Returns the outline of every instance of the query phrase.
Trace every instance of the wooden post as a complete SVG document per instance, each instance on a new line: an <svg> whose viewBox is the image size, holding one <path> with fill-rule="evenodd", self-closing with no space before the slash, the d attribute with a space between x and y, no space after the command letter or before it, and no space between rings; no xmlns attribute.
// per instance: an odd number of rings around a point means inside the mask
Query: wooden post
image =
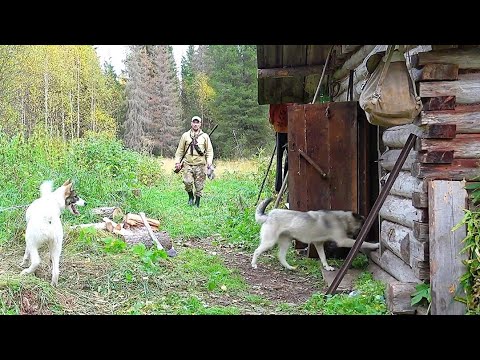
<svg viewBox="0 0 480 360"><path fill-rule="evenodd" d="M461 260L468 258L466 253L459 254L463 246L462 241L466 235L465 225L452 233L452 227L459 223L464 215L463 209L465 209L467 196L463 181L450 181L434 180L429 183L428 195L429 209L429 229L430 277L432 301L431 315L458 315L465 314L465 304L454 300L455 296L464 296L464 291L459 281L460 277L467 271Z"/></svg>

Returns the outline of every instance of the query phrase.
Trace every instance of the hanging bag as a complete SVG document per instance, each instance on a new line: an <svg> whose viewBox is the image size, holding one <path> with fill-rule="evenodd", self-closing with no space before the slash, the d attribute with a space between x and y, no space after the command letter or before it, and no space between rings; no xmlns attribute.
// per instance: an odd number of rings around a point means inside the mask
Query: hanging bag
<svg viewBox="0 0 480 360"><path fill-rule="evenodd" d="M397 126L412 123L423 107L421 100L417 95L414 84L406 65L406 61L402 51L394 50L394 46L389 45L385 57L380 54L374 54L367 61L367 69L371 74L360 96L359 101L360 107L365 111L367 119L371 124L387 127Z"/></svg>

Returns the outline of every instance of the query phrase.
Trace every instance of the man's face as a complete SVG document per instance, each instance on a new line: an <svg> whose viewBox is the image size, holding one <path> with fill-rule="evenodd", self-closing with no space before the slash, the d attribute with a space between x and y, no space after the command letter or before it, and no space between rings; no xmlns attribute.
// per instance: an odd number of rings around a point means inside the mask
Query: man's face
<svg viewBox="0 0 480 360"><path fill-rule="evenodd" d="M192 121L191 124L192 128L194 131L198 131L201 125L201 123L195 120L196 121Z"/></svg>

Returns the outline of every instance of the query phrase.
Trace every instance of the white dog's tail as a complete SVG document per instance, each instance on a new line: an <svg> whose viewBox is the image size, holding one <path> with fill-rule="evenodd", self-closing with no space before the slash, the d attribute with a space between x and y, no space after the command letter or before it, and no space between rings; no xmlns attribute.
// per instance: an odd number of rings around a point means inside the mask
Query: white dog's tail
<svg viewBox="0 0 480 360"><path fill-rule="evenodd" d="M265 214L265 210L268 205L273 199L274 198L269 198L263 201L257 206L255 215L255 219L257 223L262 224L267 221L268 215Z"/></svg>
<svg viewBox="0 0 480 360"><path fill-rule="evenodd" d="M52 193L53 189L53 181L49 180L43 182L40 187L40 191L41 197L47 196L48 194Z"/></svg>

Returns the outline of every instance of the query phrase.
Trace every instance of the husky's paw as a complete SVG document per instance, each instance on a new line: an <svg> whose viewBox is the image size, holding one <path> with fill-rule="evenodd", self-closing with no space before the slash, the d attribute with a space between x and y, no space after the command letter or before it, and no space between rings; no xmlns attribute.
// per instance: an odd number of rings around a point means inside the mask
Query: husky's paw
<svg viewBox="0 0 480 360"><path fill-rule="evenodd" d="M257 269L258 268L257 264L252 263L251 265L253 269Z"/></svg>
<svg viewBox="0 0 480 360"><path fill-rule="evenodd" d="M297 268L297 266L288 266L287 269L290 270L296 270Z"/></svg>
<svg viewBox="0 0 480 360"><path fill-rule="evenodd" d="M335 270L334 267L327 265L328 266L324 266L324 269L328 271L334 271Z"/></svg>
<svg viewBox="0 0 480 360"><path fill-rule="evenodd" d="M30 273L28 270L29 269L25 269L21 271L20 275L26 275Z"/></svg>

